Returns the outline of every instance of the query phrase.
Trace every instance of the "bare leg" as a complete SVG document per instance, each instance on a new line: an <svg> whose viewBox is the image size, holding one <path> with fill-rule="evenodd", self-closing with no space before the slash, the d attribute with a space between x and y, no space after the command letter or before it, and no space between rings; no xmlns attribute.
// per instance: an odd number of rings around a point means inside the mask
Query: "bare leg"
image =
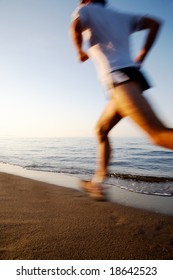
<svg viewBox="0 0 173 280"><path fill-rule="evenodd" d="M145 98L142 95L141 89L137 83L133 82L129 82L118 86L112 90L112 99L108 103L105 110L99 120L97 124L96 129L98 141L98 148L97 167L96 172L94 178L91 182L84 183L84 189L88 191L96 197L100 198L104 198L104 195L99 187L98 183L102 182L105 178L107 172L107 168L110 157L111 150L109 141L108 134L113 127L124 117L128 116L146 132L150 137L154 143L163 147L168 148L173 150L173 129L167 128L158 118L155 114Z"/></svg>
<svg viewBox="0 0 173 280"><path fill-rule="evenodd" d="M134 82L131 82L121 85L114 89L113 96L117 103L118 111L122 117L128 116L146 132L150 137L154 143L163 147L173 150L173 129L165 127L165 126L158 118L145 98L141 95L141 91L137 83Z"/></svg>
<svg viewBox="0 0 173 280"><path fill-rule="evenodd" d="M99 181L102 182L106 176L107 171L107 167L110 159L111 149L109 140L108 135L109 131L121 120L121 115L117 112L116 101L115 99L111 99L108 103L96 126L96 132L98 141L97 162L97 167L95 175L93 180Z"/></svg>
<svg viewBox="0 0 173 280"><path fill-rule="evenodd" d="M86 192L92 197L95 199L100 200L104 200L105 198L105 194L101 184L104 180L107 172L107 168L110 157L111 149L109 141L108 136L109 131L121 120L121 116L117 111L116 105L116 101L115 99L111 99L108 103L96 126L96 130L98 142L98 143L97 166L95 175L94 176L92 180L93 181L81 181L81 188Z"/></svg>

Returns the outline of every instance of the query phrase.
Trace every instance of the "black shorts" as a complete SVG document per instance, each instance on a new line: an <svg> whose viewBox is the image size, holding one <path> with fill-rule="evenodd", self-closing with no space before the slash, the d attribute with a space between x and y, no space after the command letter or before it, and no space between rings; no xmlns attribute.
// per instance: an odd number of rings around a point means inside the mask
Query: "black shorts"
<svg viewBox="0 0 173 280"><path fill-rule="evenodd" d="M114 87L121 84L126 83L130 81L136 81L141 87L142 91L144 91L150 88L151 87L147 80L144 76L142 72L135 67L127 67L125 68L119 69L112 72L111 71L112 86Z"/></svg>

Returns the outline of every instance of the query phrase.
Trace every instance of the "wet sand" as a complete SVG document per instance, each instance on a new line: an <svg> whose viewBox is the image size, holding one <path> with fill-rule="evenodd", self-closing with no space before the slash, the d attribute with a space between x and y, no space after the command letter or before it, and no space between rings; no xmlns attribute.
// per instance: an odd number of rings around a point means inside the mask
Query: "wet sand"
<svg viewBox="0 0 173 280"><path fill-rule="evenodd" d="M107 202L96 202L81 192L73 189L60 187L46 183L36 181L4 173L0 173L0 260L7 260L20 259L33 260L83 260L87 259L108 260L117 259L121 260L125 259L129 260L142 259L173 259L173 216L170 216L124 206L115 203Z"/></svg>

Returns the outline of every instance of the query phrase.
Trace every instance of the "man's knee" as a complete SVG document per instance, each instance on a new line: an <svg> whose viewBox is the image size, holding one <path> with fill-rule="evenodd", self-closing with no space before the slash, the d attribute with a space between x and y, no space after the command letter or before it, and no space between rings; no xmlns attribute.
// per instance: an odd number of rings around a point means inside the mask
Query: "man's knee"
<svg viewBox="0 0 173 280"><path fill-rule="evenodd" d="M108 133L106 129L105 130L104 126L99 123L98 122L95 128L95 131L98 139L100 142L105 141L107 139L107 135Z"/></svg>

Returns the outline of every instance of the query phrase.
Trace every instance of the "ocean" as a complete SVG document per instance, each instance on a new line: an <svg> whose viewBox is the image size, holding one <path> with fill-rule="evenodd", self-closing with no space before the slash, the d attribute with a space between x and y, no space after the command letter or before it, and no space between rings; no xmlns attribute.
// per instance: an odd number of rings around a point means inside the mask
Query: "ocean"
<svg viewBox="0 0 173 280"><path fill-rule="evenodd" d="M23 167L24 169L35 170L72 175L79 178L90 179L94 173L96 162L96 152L97 144L95 138L8 138L4 138L0 137L0 163ZM153 195L168 196L173 196L173 152L169 150L158 147L150 143L144 138L112 138L111 137L112 156L109 168L108 177L105 184L107 184L134 192Z"/></svg>

